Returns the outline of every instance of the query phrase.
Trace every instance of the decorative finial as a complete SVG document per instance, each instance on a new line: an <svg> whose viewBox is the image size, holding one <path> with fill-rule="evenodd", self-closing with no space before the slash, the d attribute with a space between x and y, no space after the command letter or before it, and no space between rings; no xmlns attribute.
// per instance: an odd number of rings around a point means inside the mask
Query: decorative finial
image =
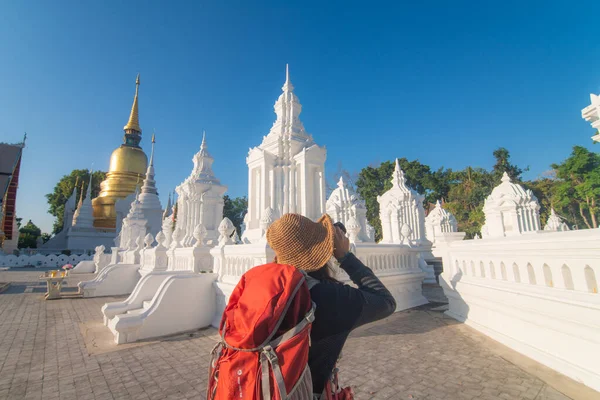
<svg viewBox="0 0 600 400"><path fill-rule="evenodd" d="M506 170L503 174L501 181L505 183L510 183L511 181L510 177L507 173Z"/></svg>
<svg viewBox="0 0 600 400"><path fill-rule="evenodd" d="M153 166L154 148L155 146L155 134L153 131L152 137L151 144L152 142L151 149L151 154L149 163L149 167L152 166Z"/></svg>
<svg viewBox="0 0 600 400"><path fill-rule="evenodd" d="M90 170L89 174L90 174L89 182L87 190L86 197L90 199L91 201L91 190L93 174L93 166Z"/></svg>
<svg viewBox="0 0 600 400"><path fill-rule="evenodd" d="M284 92L289 91L293 91L294 88L290 81L289 76L289 66L290 65L286 64L286 80L282 88L282 89Z"/></svg>
<svg viewBox="0 0 600 400"><path fill-rule="evenodd" d="M128 133L136 133L141 134L142 131L139 125L138 100L138 96L140 81L140 74L138 73L136 80L136 89L133 103L129 119L127 124L125 125L124 130Z"/></svg>
<svg viewBox="0 0 600 400"><path fill-rule="evenodd" d="M203 136L201 146L201 148L205 148L206 146L205 138L206 134L205 130L203 130Z"/></svg>

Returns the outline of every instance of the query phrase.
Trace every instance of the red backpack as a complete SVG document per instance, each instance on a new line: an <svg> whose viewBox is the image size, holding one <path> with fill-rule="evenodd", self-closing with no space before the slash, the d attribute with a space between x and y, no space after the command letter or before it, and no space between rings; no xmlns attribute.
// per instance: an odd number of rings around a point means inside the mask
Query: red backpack
<svg viewBox="0 0 600 400"><path fill-rule="evenodd" d="M207 400L251 399L256 400L313 400L312 379L308 364L311 324L314 319L315 306L311 299L306 275L291 266L272 263L253 268L243 275L231 295L222 317L219 330L221 340L212 351L207 392ZM340 397L326 395L323 399L352 399L339 392ZM328 384L328 393L337 393L339 389ZM337 385L337 373L331 381ZM318 281L311 281L311 287Z"/></svg>

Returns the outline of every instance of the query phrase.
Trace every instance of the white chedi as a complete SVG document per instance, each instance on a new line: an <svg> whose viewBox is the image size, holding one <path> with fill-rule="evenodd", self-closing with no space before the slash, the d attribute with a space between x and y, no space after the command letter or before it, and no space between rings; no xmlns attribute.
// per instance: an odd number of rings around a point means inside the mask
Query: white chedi
<svg viewBox="0 0 600 400"><path fill-rule="evenodd" d="M154 154L155 136L153 133L152 138L152 147L151 154L148 166L138 199L140 203L140 208L147 222L147 231L155 235L161 230L162 220L162 215L163 213L156 186L154 163Z"/></svg>
<svg viewBox="0 0 600 400"><path fill-rule="evenodd" d="M194 166L190 175L176 189L178 197L177 202L177 227L182 230L181 245L185 247L191 247L194 242L194 230L199 223L207 229L207 244L214 245L218 238L218 226L223 216L224 201L223 196L227 189L214 174L212 167L214 160L208 151L204 133L200 149L193 157Z"/></svg>
<svg viewBox="0 0 600 400"><path fill-rule="evenodd" d="M400 167L398 159L396 159L395 168L392 178L392 188L382 195L377 197L380 207L380 218L382 226L382 243L409 244L420 244L425 238L424 214L423 201L424 197L408 187L403 172Z"/></svg>
<svg viewBox="0 0 600 400"><path fill-rule="evenodd" d="M366 207L364 202L354 191L351 185L347 184L341 176L337 184L337 188L333 190L326 203L326 212L331 217L334 222L340 222L344 224L347 229L350 222L357 224L358 230L354 238L354 242L372 242L375 240L371 235L371 230L368 224L366 216Z"/></svg>
<svg viewBox="0 0 600 400"><path fill-rule="evenodd" d="M493 189L492 193L486 199L484 205L485 223L482 228L481 232L483 238L488 238L510 236L518 235L529 232L535 232L540 230L540 224L539 211L540 207L537 199L531 190L525 189L521 186L512 182L506 171L502 178L502 183Z"/></svg>
<svg viewBox="0 0 600 400"><path fill-rule="evenodd" d="M568 231L570 230L568 226L563 220L561 217L556 214L554 209L552 207L551 209L551 213L544 228L545 231Z"/></svg>
<svg viewBox="0 0 600 400"><path fill-rule="evenodd" d="M429 213L425 219L425 230L427 239L433 243L435 243L437 237L438 237L445 233L458 232L458 225L455 217L448 211L443 208L439 200L436 203L435 208Z"/></svg>
<svg viewBox="0 0 600 400"><path fill-rule="evenodd" d="M586 106L581 112L582 118L591 124L592 128L596 130L596 134L592 138L595 142L600 142L600 95L590 94L590 105Z"/></svg>
<svg viewBox="0 0 600 400"><path fill-rule="evenodd" d="M294 92L294 88L290 81L288 72L286 69L286 80L282 88L282 93L275 103L274 108L277 117L268 134L264 136L261 145L250 149L246 160L249 172L248 193L248 209L246 225L242 238L245 243L257 243L263 240L263 230L261 226L266 210L270 208L277 218L286 213L297 213L314 220L318 219L325 211L325 186L324 165L326 157L326 149L316 144L311 135L307 133L299 117L303 108Z"/></svg>
<svg viewBox="0 0 600 400"><path fill-rule="evenodd" d="M142 242L146 234L147 222L141 209L137 194L137 192L135 199L131 204L130 210L126 218L123 220L120 235L119 247L122 249L128 249L132 250L136 248L137 240L138 238L142 238Z"/></svg>

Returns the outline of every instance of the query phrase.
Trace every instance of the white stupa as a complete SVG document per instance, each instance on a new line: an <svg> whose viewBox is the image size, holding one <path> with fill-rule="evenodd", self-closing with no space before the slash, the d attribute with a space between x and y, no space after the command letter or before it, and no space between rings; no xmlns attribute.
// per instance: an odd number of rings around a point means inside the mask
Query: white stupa
<svg viewBox="0 0 600 400"><path fill-rule="evenodd" d="M433 243L436 243L436 237L438 237L445 233L458 232L458 225L454 216L448 211L443 208L439 200L438 200L434 209L429 213L425 219L425 230L427 239Z"/></svg>
<svg viewBox="0 0 600 400"><path fill-rule="evenodd" d="M216 244L219 234L217 230L223 216L224 201L223 196L227 189L214 174L212 167L214 159L207 150L205 135L204 133L200 149L193 157L194 166L190 175L175 189L178 196L177 203L177 228L183 232L180 242L183 247L190 247L195 242L194 231L199 224L203 225L207 232L205 239L208 245Z"/></svg>
<svg viewBox="0 0 600 400"><path fill-rule="evenodd" d="M332 191L326 203L326 211L334 222L342 222L347 228L354 225L358 228L357 237L357 242L374 242L373 232L373 228L368 224L366 216L366 207L364 202L354 191L351 185L347 184L341 176L337 184L337 188Z"/></svg>
<svg viewBox="0 0 600 400"><path fill-rule="evenodd" d="M403 172L400 167L398 159L396 159L395 168L392 178L392 188L377 198L380 206L380 216L382 227L383 238L381 243L392 243L419 244L425 239L425 233L423 201L424 197L408 187Z"/></svg>
<svg viewBox="0 0 600 400"><path fill-rule="evenodd" d="M592 138L595 142L600 142L600 95L590 94L590 105L586 106L581 112L582 114L582 118L589 122L591 124L592 128L596 130L596 134Z"/></svg>
<svg viewBox="0 0 600 400"><path fill-rule="evenodd" d="M528 232L534 232L540 230L539 205L538 201L531 190L526 190L521 186L512 182L506 171L502 178L502 182L499 186L495 187L490 195L485 201L484 205L485 223L482 228L482 238L488 238L519 235Z"/></svg>
<svg viewBox="0 0 600 400"><path fill-rule="evenodd" d="M260 223L269 207L274 212L276 217L289 212L298 213L315 220L325 212L325 186L324 165L326 157L326 148L316 145L311 135L307 133L299 117L303 108L294 92L294 88L289 79L289 70L286 65L286 80L282 88L282 92L273 107L277 117L267 136L263 137L262 143L258 146L250 149L246 160L249 169L248 208L245 231L242 239L246 243L259 241L264 233Z"/></svg>
<svg viewBox="0 0 600 400"><path fill-rule="evenodd" d="M152 148L149 163L146 174L139 197L140 208L147 222L147 232L152 234L154 237L161 229L163 212L157 191L155 178L154 161L155 134L152 134Z"/></svg>
<svg viewBox="0 0 600 400"><path fill-rule="evenodd" d="M568 226L561 217L556 214L554 208L551 208L551 213L544 228L545 231L568 231L570 230Z"/></svg>
<svg viewBox="0 0 600 400"><path fill-rule="evenodd" d="M85 199L81 202L73 218L72 229L84 229L93 228L93 211L91 197L91 190L92 182L93 170L90 170L90 177L88 185Z"/></svg>

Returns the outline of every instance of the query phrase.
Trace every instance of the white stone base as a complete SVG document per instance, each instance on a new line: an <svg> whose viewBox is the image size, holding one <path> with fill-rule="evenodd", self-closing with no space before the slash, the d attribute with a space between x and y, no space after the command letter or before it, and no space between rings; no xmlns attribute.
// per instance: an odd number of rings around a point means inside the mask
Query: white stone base
<svg viewBox="0 0 600 400"><path fill-rule="evenodd" d="M424 275L423 283L430 284L437 284L437 282L435 278L435 274L434 270L433 265L428 264L422 257L420 257L418 262L419 266L419 268L423 271Z"/></svg>
<svg viewBox="0 0 600 400"><path fill-rule="evenodd" d="M401 274L397 274L389 276L380 277L381 281L392 294L397 303L396 312L419 306L428 303L428 300L422 295L422 284L425 274L418 272L410 272L412 273Z"/></svg>
<svg viewBox="0 0 600 400"><path fill-rule="evenodd" d="M92 260L87 260L85 261L81 261L68 273L71 274L78 274L95 273L96 271L96 263Z"/></svg>
<svg viewBox="0 0 600 400"><path fill-rule="evenodd" d="M140 264L114 264L106 267L92 280L88 281L83 281L78 284L80 293L85 297L90 297L113 296L130 294L132 292L140 278L139 272Z"/></svg>
<svg viewBox="0 0 600 400"><path fill-rule="evenodd" d="M154 272L143 277L136 286L128 299L122 302L107 303L103 306L104 322L113 333L117 344L133 342L139 340L173 334L198 329L209 326L215 314L215 293L212 285L216 278L216 274L207 273L179 272Z"/></svg>
<svg viewBox="0 0 600 400"><path fill-rule="evenodd" d="M446 314L469 325L505 345L531 358L596 390L600 390L600 345L600 299L597 294L577 292L497 280L493 281L462 276L459 281L443 282L440 276L440 281L449 300L449 309Z"/></svg>

